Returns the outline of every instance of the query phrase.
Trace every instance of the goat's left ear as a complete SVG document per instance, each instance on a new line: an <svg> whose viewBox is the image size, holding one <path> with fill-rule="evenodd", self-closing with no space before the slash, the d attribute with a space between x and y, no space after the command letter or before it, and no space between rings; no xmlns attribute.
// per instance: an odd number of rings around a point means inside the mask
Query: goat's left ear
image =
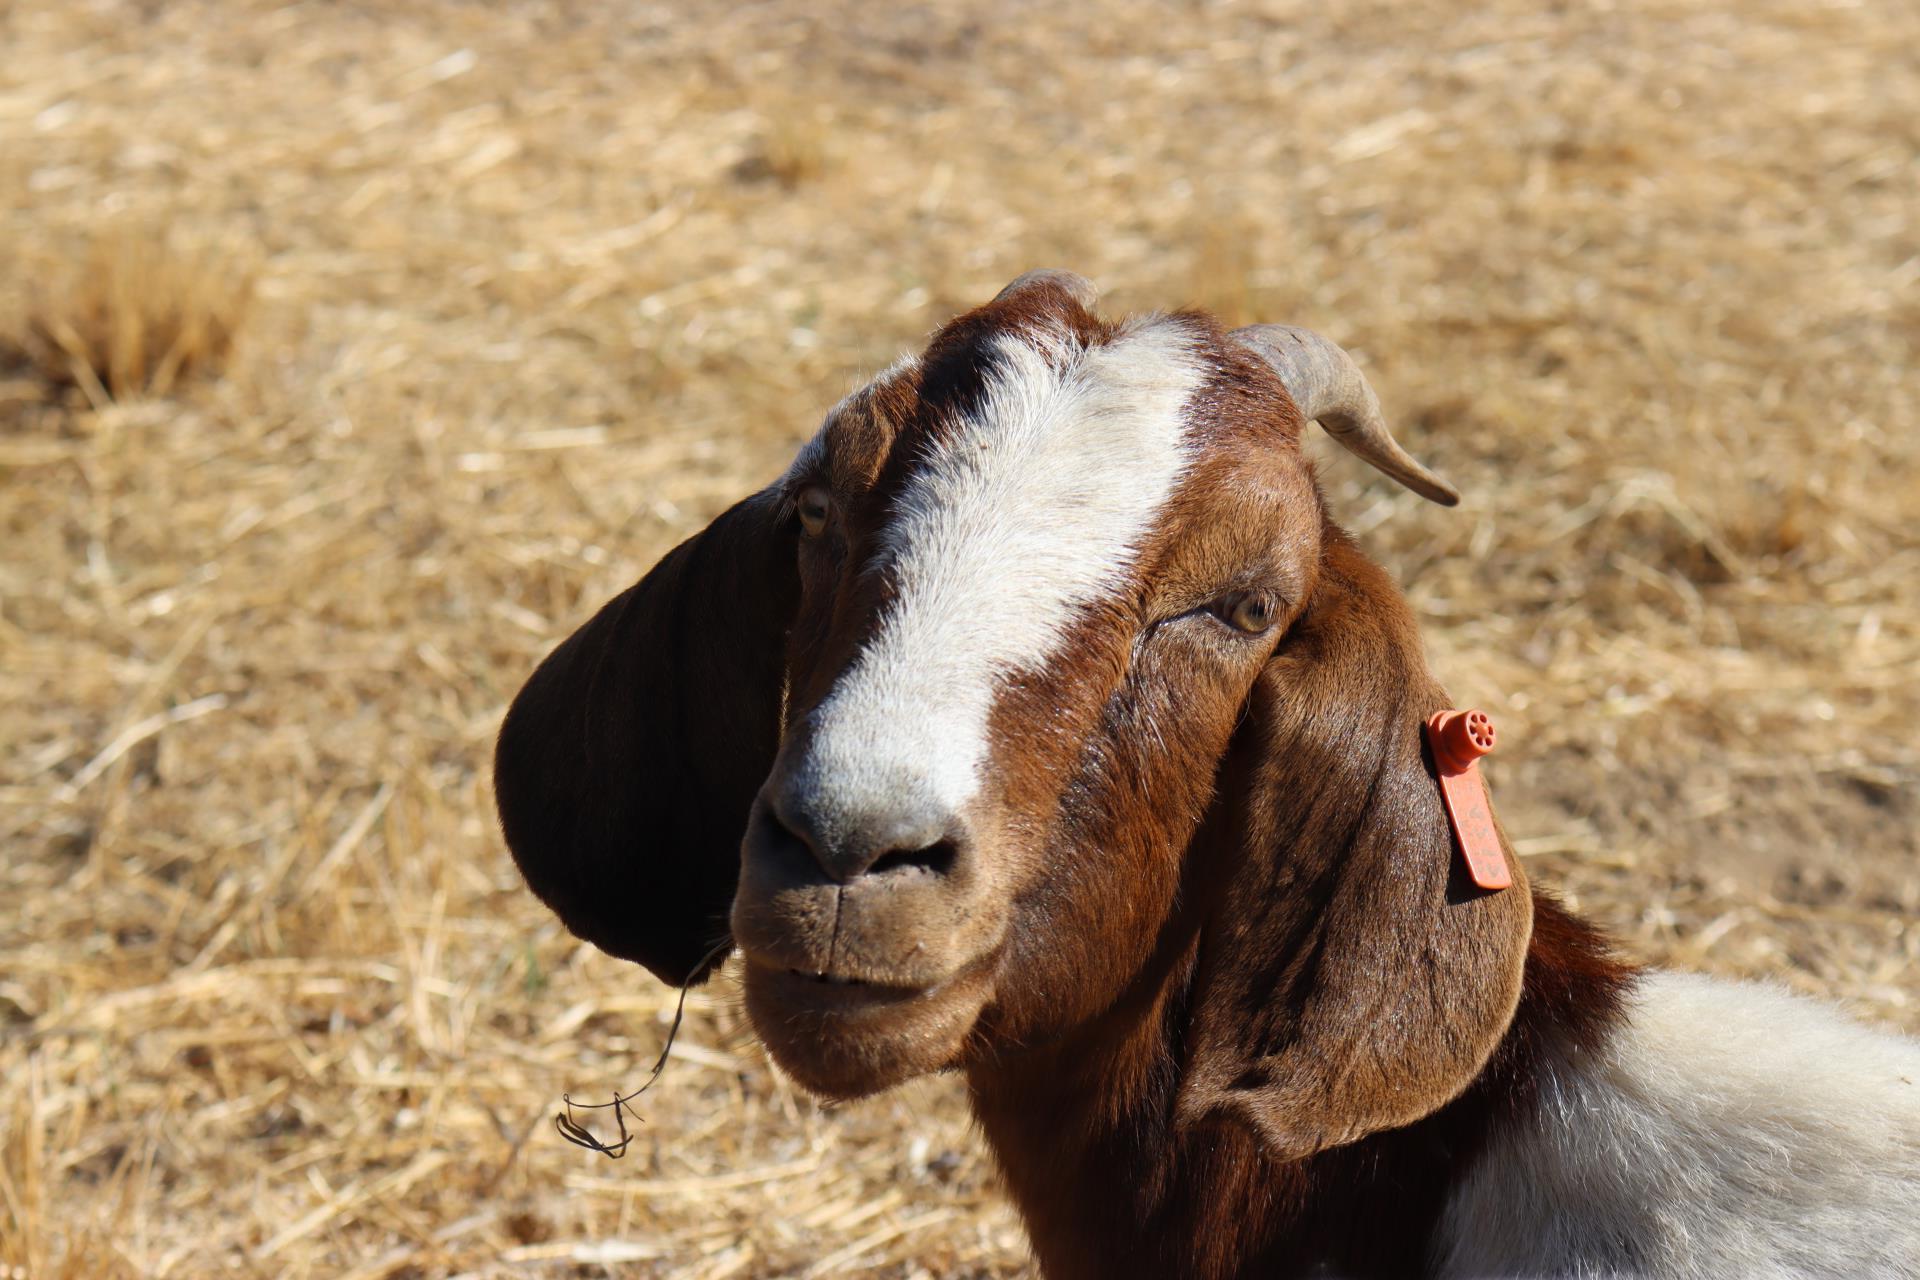
<svg viewBox="0 0 1920 1280"><path fill-rule="evenodd" d="M735 505L663 558L641 581L613 600L544 659L513 702L500 732L495 759L496 797L506 840L528 884L575 934L677 986L702 979L717 962L738 874L739 847L753 797L768 773L779 742L788 630L798 601L794 520L770 489Z"/></svg>
<svg viewBox="0 0 1920 1280"><path fill-rule="evenodd" d="M1426 761L1421 724L1445 702L1426 669L1414 621L1394 585L1341 534L1330 532L1315 596L1262 673L1227 760L1206 839L1225 870L1205 931L1178 1118L1191 1126L1231 1120L1250 1125L1275 1157L1292 1160L1424 1117L1462 1092L1486 1064L1514 1016L1531 927L1531 897L1509 849L1515 884L1496 894L1477 891L1459 866L1438 785Z"/></svg>

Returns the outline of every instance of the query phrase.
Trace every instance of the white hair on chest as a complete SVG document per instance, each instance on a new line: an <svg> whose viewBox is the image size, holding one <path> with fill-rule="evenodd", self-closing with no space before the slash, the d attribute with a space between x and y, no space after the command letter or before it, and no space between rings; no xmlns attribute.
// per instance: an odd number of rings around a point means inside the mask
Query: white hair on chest
<svg viewBox="0 0 1920 1280"><path fill-rule="evenodd" d="M1565 1049L1551 1061L1532 1117L1494 1142L1456 1189L1439 1231L1437 1273L1443 1276L1655 1277L1665 1280L1734 1276L1773 1280L1818 1276L1895 1277L1920 1272L1920 1043L1857 1026L1822 1005L1767 987L1657 971L1643 978L1624 1027L1597 1053Z"/></svg>

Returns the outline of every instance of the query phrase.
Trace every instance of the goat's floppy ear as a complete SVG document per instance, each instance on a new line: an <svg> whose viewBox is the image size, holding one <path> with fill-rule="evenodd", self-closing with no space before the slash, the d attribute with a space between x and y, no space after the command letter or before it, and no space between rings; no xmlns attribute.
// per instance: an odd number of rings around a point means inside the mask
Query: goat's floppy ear
<svg viewBox="0 0 1920 1280"><path fill-rule="evenodd" d="M1460 869L1438 785L1424 758L1422 721L1445 703L1426 669L1413 619L1389 579L1337 532L1329 532L1319 584L1309 604L1261 675L1223 770L1207 837L1225 869L1204 935L1190 1038L1192 1054L1178 1103L1182 1123L1200 1125L1227 1120L1250 1125L1277 1158L1294 1159L1426 1116L1463 1091L1492 1055L1516 1008L1531 925L1531 897L1510 851L1514 887L1491 895L1476 890Z"/></svg>
<svg viewBox="0 0 1920 1280"><path fill-rule="evenodd" d="M769 490L736 505L662 559L639 583L610 602L544 660L515 699L502 726L495 757L496 794L505 837L528 884L574 933L619 957L637 961L666 982L685 985L706 975L702 960L728 936L727 918L738 874L738 852L751 800L770 769L779 742L787 631L796 606L795 534L778 497Z"/></svg>

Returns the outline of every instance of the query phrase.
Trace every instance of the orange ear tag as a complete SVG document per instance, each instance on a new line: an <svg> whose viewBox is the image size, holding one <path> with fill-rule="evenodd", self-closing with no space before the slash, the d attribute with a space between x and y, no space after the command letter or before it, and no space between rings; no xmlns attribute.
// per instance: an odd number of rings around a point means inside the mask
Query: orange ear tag
<svg viewBox="0 0 1920 1280"><path fill-rule="evenodd" d="M1496 736L1490 718L1479 710L1448 710L1434 713L1425 725L1453 835L1473 882L1482 889L1499 890L1512 886L1511 874L1498 837L1485 784L1475 762L1493 750Z"/></svg>

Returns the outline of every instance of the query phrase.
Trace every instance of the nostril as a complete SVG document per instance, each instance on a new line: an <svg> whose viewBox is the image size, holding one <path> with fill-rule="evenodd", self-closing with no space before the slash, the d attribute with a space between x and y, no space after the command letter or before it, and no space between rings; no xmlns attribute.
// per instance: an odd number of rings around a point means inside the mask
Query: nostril
<svg viewBox="0 0 1920 1280"><path fill-rule="evenodd" d="M885 852L868 866L864 875L881 875L892 871L912 869L924 870L939 877L949 874L958 856L958 847L952 839L942 839L924 847L912 849L896 849Z"/></svg>
<svg viewBox="0 0 1920 1280"><path fill-rule="evenodd" d="M749 871L792 886L832 883L847 886L867 877L914 871L942 879L954 873L964 851L964 834L952 821L932 820L899 811L877 815L852 815L827 809L824 820L804 798L772 793L757 805L742 849Z"/></svg>
<svg viewBox="0 0 1920 1280"><path fill-rule="evenodd" d="M766 862L783 867L788 872L802 871L817 874L819 869L816 855L810 843L769 808L762 816L762 826L755 844L757 855Z"/></svg>

